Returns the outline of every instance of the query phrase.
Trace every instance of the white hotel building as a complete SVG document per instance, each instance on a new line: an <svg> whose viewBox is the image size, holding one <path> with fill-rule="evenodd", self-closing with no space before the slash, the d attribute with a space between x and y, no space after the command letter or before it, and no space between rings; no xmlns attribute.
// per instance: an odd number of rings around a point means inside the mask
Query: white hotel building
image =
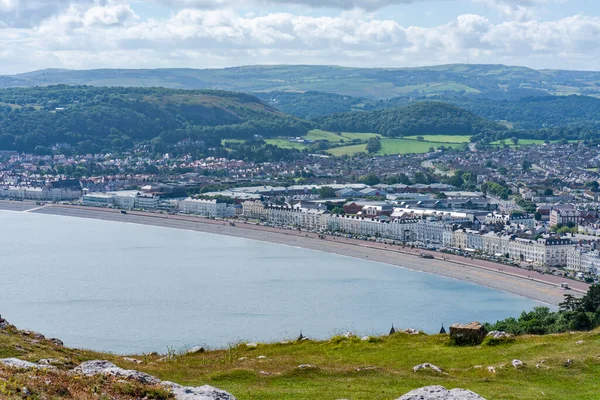
<svg viewBox="0 0 600 400"><path fill-rule="evenodd" d="M205 217L222 218L231 217L235 215L235 207L231 206L224 202L213 199L214 200L188 198L179 202L179 211L184 213L200 215Z"/></svg>
<svg viewBox="0 0 600 400"><path fill-rule="evenodd" d="M107 207L109 206L125 210L138 209L156 209L158 206L160 201L160 197L156 195L144 193L137 191L117 191L113 192L96 192L83 195L82 200L82 204L85 206L100 207Z"/></svg>

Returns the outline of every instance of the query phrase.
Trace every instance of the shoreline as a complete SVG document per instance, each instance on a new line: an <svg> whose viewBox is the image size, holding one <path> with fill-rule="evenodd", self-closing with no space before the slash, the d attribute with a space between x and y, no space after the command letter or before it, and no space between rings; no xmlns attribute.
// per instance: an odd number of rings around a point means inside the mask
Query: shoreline
<svg viewBox="0 0 600 400"><path fill-rule="evenodd" d="M589 285L582 282L568 280L572 290L568 291L559 288L565 278L547 275L514 267L442 253L406 248L399 246L331 236L319 239L318 234L257 225L236 221L234 226L223 220L217 221L195 216L173 215L128 210L126 214L121 214L120 210L88 207L50 204L38 207L35 203L0 201L0 210L23 212L131 223L225 235L297 247L368 260L463 281L524 297L543 303L555 306L563 301L563 295L567 293L585 293ZM418 253L428 253L436 257L432 259L420 258Z"/></svg>

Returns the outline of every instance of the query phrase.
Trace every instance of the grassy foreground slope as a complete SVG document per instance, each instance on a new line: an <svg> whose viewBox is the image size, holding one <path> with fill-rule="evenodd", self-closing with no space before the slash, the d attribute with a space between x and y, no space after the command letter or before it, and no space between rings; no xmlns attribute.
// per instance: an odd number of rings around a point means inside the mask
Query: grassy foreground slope
<svg viewBox="0 0 600 400"><path fill-rule="evenodd" d="M491 346L486 344L476 347L460 347L450 346L446 335L410 335L402 333L363 341L357 338L336 337L322 342L308 341L258 345L257 349L238 344L227 349L201 353L164 356L154 355L134 356L141 364L119 356L65 348L14 330L10 332L0 330L0 358L15 357L34 362L50 357L60 360L59 369L67 371L85 360L106 359L121 367L149 373L161 379L194 386L209 384L228 391L240 399L331 399L374 400L395 399L415 388L433 384L471 389L489 400L534 399L595 399L598 395L598 377L600 373L600 330L582 333L518 337L514 342ZM0 366L0 397L21 398L13 395L17 389L25 386L39 398L94 398L94 390L113 394L115 398L166 398L159 389L110 379L82 379L60 372L16 372ZM427 371L413 372L413 366L429 361L443 369L443 374ZM60 391L40 384L39 374L46 374L46 379L60 385ZM514 358L525 362L524 368L516 369L510 364ZM488 366L494 366L496 373L488 372Z"/></svg>

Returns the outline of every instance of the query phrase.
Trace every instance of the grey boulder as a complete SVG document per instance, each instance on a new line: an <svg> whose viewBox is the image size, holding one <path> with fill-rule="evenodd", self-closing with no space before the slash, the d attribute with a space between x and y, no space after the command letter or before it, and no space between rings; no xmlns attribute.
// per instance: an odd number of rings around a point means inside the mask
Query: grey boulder
<svg viewBox="0 0 600 400"><path fill-rule="evenodd" d="M161 382L158 378L145 373L134 370L126 370L121 368L110 362L103 360L92 360L83 363L74 369L73 372L87 376L100 375L109 375L134 380L146 384L157 384Z"/></svg>
<svg viewBox="0 0 600 400"><path fill-rule="evenodd" d="M0 364L11 368L20 369L55 369L55 367L46 365L40 365L30 362L22 360L15 358L5 358L0 360Z"/></svg>
<svg viewBox="0 0 600 400"><path fill-rule="evenodd" d="M398 400L485 400L484 398L471 391L463 389L455 389L449 390L442 386L429 386L417 389L416 389L408 393L397 399Z"/></svg>
<svg viewBox="0 0 600 400"><path fill-rule="evenodd" d="M171 391L177 400L237 400L234 396L222 390L207 385L198 387L185 387L172 382L166 381L162 382L157 378L145 373L133 370L126 370L118 367L113 363L103 360L91 360L83 363L74 369L73 372L88 376L101 374L135 380L141 383L148 384L160 384Z"/></svg>
<svg viewBox="0 0 600 400"><path fill-rule="evenodd" d="M169 389L174 395L176 400L237 400L234 396L227 392L208 385L197 387L187 387L166 381L165 381L160 384Z"/></svg>

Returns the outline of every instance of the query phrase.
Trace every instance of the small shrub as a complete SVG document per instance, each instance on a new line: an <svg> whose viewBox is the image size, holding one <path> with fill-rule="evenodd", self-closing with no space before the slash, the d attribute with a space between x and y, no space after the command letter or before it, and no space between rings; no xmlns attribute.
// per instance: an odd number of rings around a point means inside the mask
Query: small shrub
<svg viewBox="0 0 600 400"><path fill-rule="evenodd" d="M333 336L330 340L331 343L335 344L339 344L341 343L349 340L350 339L342 335L335 335L337 336Z"/></svg>
<svg viewBox="0 0 600 400"><path fill-rule="evenodd" d="M513 336L507 337L496 338L489 336L484 339L482 345L489 346L494 346L512 343L515 342L515 338Z"/></svg>

